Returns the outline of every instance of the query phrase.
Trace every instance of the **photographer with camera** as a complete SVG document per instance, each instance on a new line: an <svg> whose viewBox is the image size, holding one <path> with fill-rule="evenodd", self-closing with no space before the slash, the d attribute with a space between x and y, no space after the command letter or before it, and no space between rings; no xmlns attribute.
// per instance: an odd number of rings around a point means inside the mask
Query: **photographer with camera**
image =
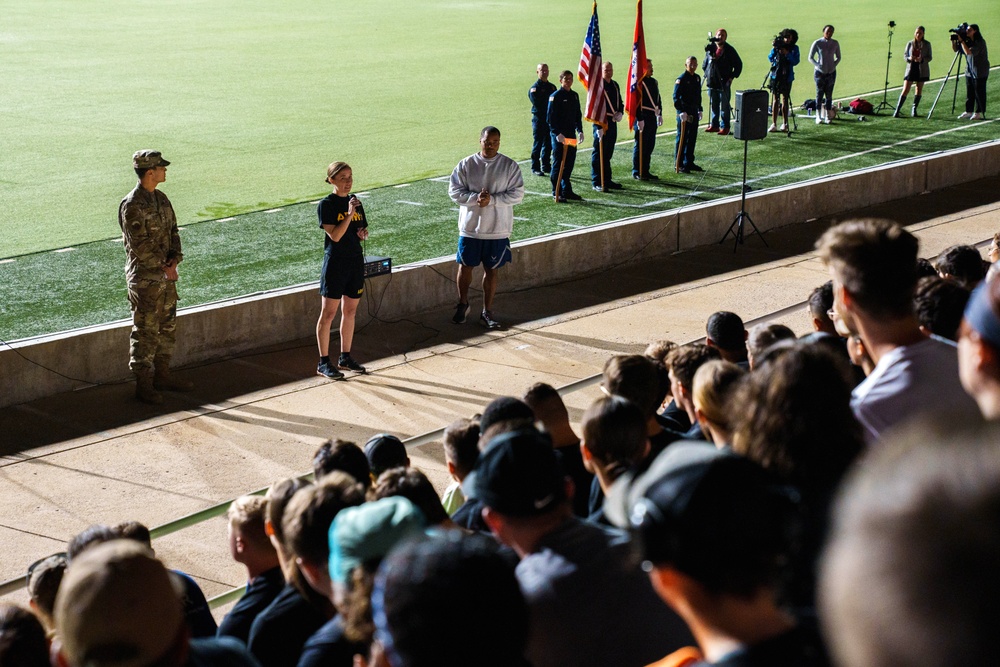
<svg viewBox="0 0 1000 667"><path fill-rule="evenodd" d="M705 48L706 55L703 64L704 80L709 92L710 104L710 121L704 132L717 132L721 135L728 135L730 130L731 105L730 105L732 81L741 75L743 63L736 49L727 43L727 30L720 28L709 41Z"/></svg>
<svg viewBox="0 0 1000 667"><path fill-rule="evenodd" d="M982 120L984 116L986 103L986 89L990 66L988 55L987 45L980 32L978 24L968 24L964 23L956 28L950 30L953 51L962 50L966 57L967 64L966 75L966 85L967 91L966 110L958 119Z"/></svg>
<svg viewBox="0 0 1000 667"><path fill-rule="evenodd" d="M929 63L932 58L931 44L924 39L925 30L923 26L917 26L914 35L914 39L908 42L904 50L904 58L907 64L904 76L904 83L902 91L892 117L899 118L912 83L916 90L911 112L911 117L917 117L917 109L920 102L924 83L929 80Z"/></svg>
<svg viewBox="0 0 1000 667"><path fill-rule="evenodd" d="M794 29L786 28L779 33L773 40L771 50L768 57L771 66L768 86L772 92L772 122L768 132L788 132L789 104L789 99L791 87L794 80L794 67L800 63L800 51L797 45L798 35ZM781 127L777 126L779 110L783 121Z"/></svg>
<svg viewBox="0 0 1000 667"><path fill-rule="evenodd" d="M833 39L834 27L829 24L824 26L821 38L814 41L810 49L808 59L814 66L814 76L816 87L816 124L822 123L829 124L833 116L832 95L836 79L836 68L841 59L839 42Z"/></svg>

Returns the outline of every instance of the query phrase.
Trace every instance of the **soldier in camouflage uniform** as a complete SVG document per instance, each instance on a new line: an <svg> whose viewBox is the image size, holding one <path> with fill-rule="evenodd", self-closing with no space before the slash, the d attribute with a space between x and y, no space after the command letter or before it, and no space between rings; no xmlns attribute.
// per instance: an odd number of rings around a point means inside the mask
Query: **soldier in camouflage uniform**
<svg viewBox="0 0 1000 667"><path fill-rule="evenodd" d="M126 274L129 300L133 318L133 325L130 338L130 368L137 378L136 397L146 403L158 404L164 402L160 390L189 391L193 384L170 375L170 361L174 351L177 295L176 284L178 277L177 266L183 258L175 213L166 195L155 188L166 179L166 168L169 164L158 151L140 150L133 155L133 167L139 179L137 186L119 203L119 218L126 255Z"/></svg>

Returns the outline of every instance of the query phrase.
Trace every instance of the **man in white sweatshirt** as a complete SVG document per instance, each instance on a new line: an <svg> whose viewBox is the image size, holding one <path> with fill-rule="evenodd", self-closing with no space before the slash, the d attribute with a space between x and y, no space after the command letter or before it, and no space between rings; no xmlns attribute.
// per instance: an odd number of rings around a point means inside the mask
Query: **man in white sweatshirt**
<svg viewBox="0 0 1000 667"><path fill-rule="evenodd" d="M457 262L459 266L456 281L460 298L452 321L458 324L465 323L469 307L468 294L475 266L482 264L485 271L482 284L484 300L480 321L489 329L499 329L502 325L492 315L492 305L498 282L498 269L512 259L509 237L513 226L513 205L520 203L524 195L523 179L519 165L507 156L499 154L500 132L496 127L488 126L481 131L479 152L464 159L456 166L450 178L449 195L460 207Z"/></svg>

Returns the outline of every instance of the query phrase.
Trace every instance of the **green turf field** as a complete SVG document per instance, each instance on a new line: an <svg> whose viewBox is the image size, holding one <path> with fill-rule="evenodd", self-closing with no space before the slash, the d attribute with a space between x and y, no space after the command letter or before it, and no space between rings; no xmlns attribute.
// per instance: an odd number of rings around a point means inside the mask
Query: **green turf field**
<svg viewBox="0 0 1000 667"><path fill-rule="evenodd" d="M475 2L448 0L343 0L334 4L300 0L181 0L139 4L129 1L35 0L5 4L0 31L0 184L2 190L0 258L109 238L116 234L115 204L133 186L129 158L136 148L158 148L173 162L168 187L182 222L188 223L307 200L324 192L323 167L335 159L346 159L354 166L356 180L370 188L444 174L475 145L477 130L490 123L504 130L504 151L525 158L531 146L526 92L539 59L575 71L591 8L588 0L502 0ZM946 30L964 19L980 23L987 40L1000 40L1000 4L969 0L922 4L904 0L777 4L755 0L732 3L726 14L692 10L689 3L647 0L644 10L648 52L665 87L681 71L683 56L702 53L706 32L724 24L747 65L738 87L758 87L765 73L771 35L786 25L799 29L805 50L826 22L835 23L844 54L837 85L842 93L881 90L884 81L887 20L895 20L893 83L902 78L902 50L916 23L922 23L938 52L931 73L941 75L950 61ZM619 80L625 80L636 3L617 0L599 4L605 59L617 63Z"/></svg>
<svg viewBox="0 0 1000 667"><path fill-rule="evenodd" d="M386 0L358 3L178 2L149 5L41 1L7 8L0 30L0 116L1 260L0 267L0 338L8 340L126 317L116 202L135 184L128 158L137 147L157 147L173 162L164 188L178 212L187 259L182 267L182 306L317 280L322 245L312 202L327 192L322 171L332 159L346 159L354 166L356 191L364 191L373 226L368 252L391 255L396 264L453 253L456 217L443 182L421 178L447 176L458 159L476 150L478 129L492 123L504 130L502 152L525 159L531 146L526 91L542 58L554 69L575 68L591 5L580 0L410 3ZM836 92L840 98L878 89L877 103L884 80L887 18L896 20L892 84L902 77L902 48L919 20L937 49L931 74L942 75L951 61L946 29L964 19L979 22L988 41L1000 25L1000 7L967 1L917 10L908 3L828 3L820 7L783 7L781 20L768 18L772 3L744 2L729 15L705 19L675 3L646 1L647 46L665 95L686 54L701 54L706 31L724 25L747 65L736 89L757 87L765 75L770 37L786 24L799 29L804 52L827 20L835 23L844 54ZM750 177L757 187L767 187L996 138L998 125L956 122L947 95L932 121L881 118L816 127L803 118L799 133L752 144ZM640 184L629 180L623 194L597 195L588 189L589 154L581 152L576 175L588 205L552 206L547 181L526 175L529 196L516 212L515 240L737 193L742 153L740 142L704 134L696 153L707 174ZM600 4L604 57L617 63L617 80L625 80L634 16L633 2ZM673 137L660 137L653 171L670 172ZM810 67L800 66L793 101L812 94ZM631 145L620 145L615 157L616 178L627 176ZM988 92L992 109L1000 100L996 75ZM940 84L928 84L924 111Z"/></svg>

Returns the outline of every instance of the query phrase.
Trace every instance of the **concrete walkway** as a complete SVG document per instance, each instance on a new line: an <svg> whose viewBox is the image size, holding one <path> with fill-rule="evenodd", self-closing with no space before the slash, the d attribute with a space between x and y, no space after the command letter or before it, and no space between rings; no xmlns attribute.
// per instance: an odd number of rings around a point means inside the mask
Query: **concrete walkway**
<svg viewBox="0 0 1000 667"><path fill-rule="evenodd" d="M581 280L497 296L496 312L508 329L489 333L473 321L459 327L450 323L451 311L429 312L413 320L368 323L358 332L354 353L371 374L336 383L314 376L316 346L309 340L180 371L197 385L195 393L170 395L160 410L134 401L132 384L99 386L0 410L0 495L5 499L0 528L0 581L22 576L28 563L63 548L72 535L91 524L138 520L153 527L307 470L316 447L326 438L340 437L361 443L380 430L408 437L439 428L460 416L471 416L497 395L520 395L532 382L543 381L558 387L599 372L609 355L640 352L649 341L665 338L682 343L703 337L706 316L717 310L732 310L748 321L775 319L803 335L809 328L803 303L813 288L829 278L811 252L814 241L835 220L820 219L766 233L767 249L756 235L734 254L732 240L652 262L631 264ZM993 178L856 213L897 219L921 237L921 255L931 257L954 243L985 244L1000 227L1000 179ZM210 597L244 582L243 569L229 561L225 521L220 517L155 541L154 547L169 565L193 575ZM414 446L410 457L441 489L447 482L439 443ZM574 421L599 392L593 386L565 397ZM23 590L7 598L24 602Z"/></svg>

